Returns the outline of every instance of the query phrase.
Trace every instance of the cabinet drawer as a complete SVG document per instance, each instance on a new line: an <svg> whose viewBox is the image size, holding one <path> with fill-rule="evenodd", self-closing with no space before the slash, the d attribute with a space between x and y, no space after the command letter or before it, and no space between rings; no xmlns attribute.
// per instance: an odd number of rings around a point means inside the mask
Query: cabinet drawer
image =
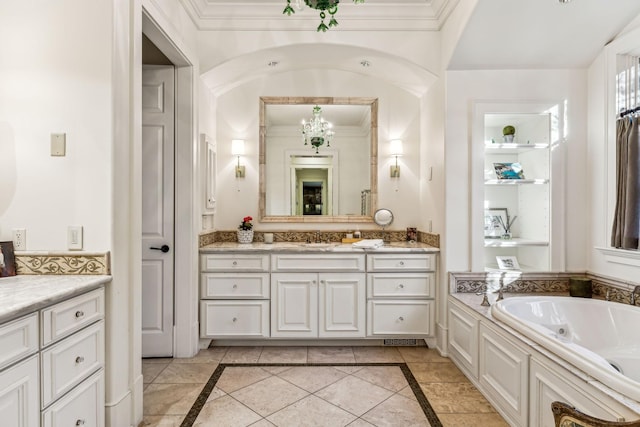
<svg viewBox="0 0 640 427"><path fill-rule="evenodd" d="M269 273L205 273L201 275L201 298L236 299L269 299Z"/></svg>
<svg viewBox="0 0 640 427"><path fill-rule="evenodd" d="M103 320L93 325L61 341L42 352L42 404L43 408L81 382L92 373L104 366L104 335Z"/></svg>
<svg viewBox="0 0 640 427"><path fill-rule="evenodd" d="M46 346L86 326L95 321L103 318L104 314L104 289L99 289L60 303L46 309L42 310L42 346Z"/></svg>
<svg viewBox="0 0 640 427"><path fill-rule="evenodd" d="M387 298L393 297L404 298L432 298L434 294L435 273L430 273L368 273L367 294L369 298L376 298L380 297Z"/></svg>
<svg viewBox="0 0 640 427"><path fill-rule="evenodd" d="M391 336L402 335L421 336L432 335L432 330L434 322L434 310L433 301L368 300L367 325L367 332L369 336Z"/></svg>
<svg viewBox="0 0 640 427"><path fill-rule="evenodd" d="M282 272L305 271L321 272L326 271L353 272L361 272L365 271L365 258L363 254L342 254L338 255L300 254L281 254L272 256L272 271Z"/></svg>
<svg viewBox="0 0 640 427"><path fill-rule="evenodd" d="M101 369L47 409L42 415L42 426L47 427L70 426L89 426L104 427L104 370Z"/></svg>
<svg viewBox="0 0 640 427"><path fill-rule="evenodd" d="M203 272L216 271L269 271L269 255L249 255L229 254L201 255L201 269Z"/></svg>
<svg viewBox="0 0 640 427"><path fill-rule="evenodd" d="M36 312L25 317L21 318L0 326L0 370L12 363L38 350L38 317Z"/></svg>
<svg viewBox="0 0 640 427"><path fill-rule="evenodd" d="M201 323L201 337L269 337L269 301L264 300L224 301L213 300L209 301L203 300L200 307Z"/></svg>
<svg viewBox="0 0 640 427"><path fill-rule="evenodd" d="M367 259L368 271L431 271L435 270L435 259L436 255L432 254L368 254Z"/></svg>

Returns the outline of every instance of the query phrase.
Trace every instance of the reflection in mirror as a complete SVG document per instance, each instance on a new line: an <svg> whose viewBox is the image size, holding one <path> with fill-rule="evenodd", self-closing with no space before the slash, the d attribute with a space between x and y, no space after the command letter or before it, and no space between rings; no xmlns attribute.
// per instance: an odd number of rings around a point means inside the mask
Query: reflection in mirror
<svg viewBox="0 0 640 427"><path fill-rule="evenodd" d="M371 222L377 199L377 100L373 98L315 98L293 97L261 97L260 104L260 221L268 222ZM332 138L330 146L326 144L305 145L301 122L306 121L317 111L321 111L322 120L331 123Z"/></svg>

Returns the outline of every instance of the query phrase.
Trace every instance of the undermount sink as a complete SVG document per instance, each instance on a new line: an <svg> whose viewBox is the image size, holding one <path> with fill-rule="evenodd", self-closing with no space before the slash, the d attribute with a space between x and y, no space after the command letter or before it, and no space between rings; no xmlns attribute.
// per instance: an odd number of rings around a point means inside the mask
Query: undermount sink
<svg viewBox="0 0 640 427"><path fill-rule="evenodd" d="M322 248L331 247L337 245L334 243L325 242L323 243L304 243L303 246L307 247L311 247Z"/></svg>

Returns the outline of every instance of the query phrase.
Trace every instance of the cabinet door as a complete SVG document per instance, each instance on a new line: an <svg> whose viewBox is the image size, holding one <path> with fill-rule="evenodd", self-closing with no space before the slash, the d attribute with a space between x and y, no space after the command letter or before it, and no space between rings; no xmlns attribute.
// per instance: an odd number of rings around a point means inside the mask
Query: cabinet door
<svg viewBox="0 0 640 427"><path fill-rule="evenodd" d="M3 426L22 427L38 427L40 415L39 398L38 357L39 356L35 355L30 358L0 373L0 422Z"/></svg>
<svg viewBox="0 0 640 427"><path fill-rule="evenodd" d="M319 275L319 332L319 337L364 337L366 316L365 278L364 274L325 273Z"/></svg>
<svg viewBox="0 0 640 427"><path fill-rule="evenodd" d="M448 347L452 358L469 374L475 379L478 379L478 340L479 320L464 310L450 300L449 309L449 342Z"/></svg>
<svg viewBox="0 0 640 427"><path fill-rule="evenodd" d="M550 409L552 401L561 401L570 404L580 411L594 417L606 420L617 421L633 420L637 419L637 415L628 408L575 376L544 357L537 355L532 358L530 370L530 426L555 427L554 419Z"/></svg>
<svg viewBox="0 0 640 427"><path fill-rule="evenodd" d="M317 273L273 273L271 279L271 337L318 337L318 292Z"/></svg>
<svg viewBox="0 0 640 427"><path fill-rule="evenodd" d="M529 355L512 342L506 339L481 323L480 328L479 363L479 372L480 384L488 400L499 409L502 416L513 426L526 426L528 421L528 387Z"/></svg>

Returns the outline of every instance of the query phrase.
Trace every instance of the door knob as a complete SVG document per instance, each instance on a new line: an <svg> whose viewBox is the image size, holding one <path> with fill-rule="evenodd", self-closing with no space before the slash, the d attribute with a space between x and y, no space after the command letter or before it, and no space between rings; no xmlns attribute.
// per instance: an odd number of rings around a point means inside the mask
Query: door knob
<svg viewBox="0 0 640 427"><path fill-rule="evenodd" d="M150 247L149 249L155 250L159 250L163 252L163 253L167 253L170 249L168 245L163 245L160 247Z"/></svg>

